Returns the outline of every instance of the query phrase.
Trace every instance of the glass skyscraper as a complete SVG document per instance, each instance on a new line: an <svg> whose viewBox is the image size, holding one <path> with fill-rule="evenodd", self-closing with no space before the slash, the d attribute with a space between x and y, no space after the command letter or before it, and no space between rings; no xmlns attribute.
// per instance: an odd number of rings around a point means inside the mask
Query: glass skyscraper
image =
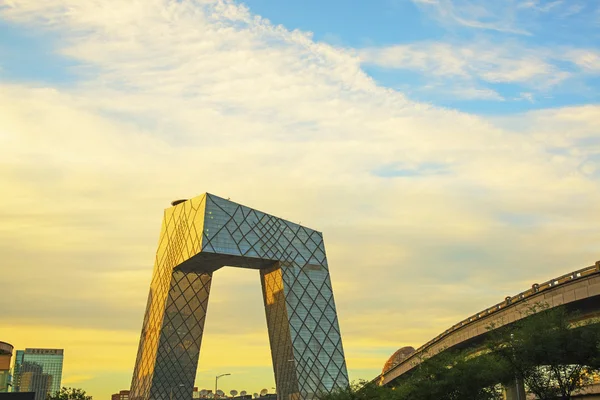
<svg viewBox="0 0 600 400"><path fill-rule="evenodd" d="M36 400L44 400L48 394L53 394L59 391L61 387L63 361L64 355L64 349L48 349L28 348L24 350L17 350L15 359L14 370L14 390L18 392L36 392Z"/></svg>
<svg viewBox="0 0 600 400"><path fill-rule="evenodd" d="M213 273L225 265L257 270L261 282L278 397L283 400L312 400L324 393L348 386L348 378L322 234L316 231L210 194L206 194L189 200L176 202L165 212L130 394L130 400L186 400L191 398L197 368Z"/></svg>

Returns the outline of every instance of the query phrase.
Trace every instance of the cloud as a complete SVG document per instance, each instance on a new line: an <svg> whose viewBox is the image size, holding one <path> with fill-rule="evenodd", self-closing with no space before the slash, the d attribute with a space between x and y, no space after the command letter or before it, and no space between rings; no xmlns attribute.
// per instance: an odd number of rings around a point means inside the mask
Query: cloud
<svg viewBox="0 0 600 400"><path fill-rule="evenodd" d="M93 396L106 396L124 387L110 387L109 370L119 370L118 385L127 385L135 353L163 208L174 198L184 198L208 191L324 231L351 379L374 377L396 345L420 345L458 320L544 279L587 265L596 258L600 233L588 224L600 209L599 179L589 165L597 155L598 106L585 106L543 111L493 120L411 101L401 93L376 84L362 69L357 52L314 42L308 33L275 26L233 2L185 1L84 2L72 0L22 1L3 7L1 17L15 26L59 34L61 41L53 44L61 56L76 61L78 79L67 87L38 82L0 84L0 184L6 194L0 198L0 243L10 295L0 297L0 308L8 311L0 336L18 346L69 346L65 375L89 375ZM258 277L255 272L226 269L216 272L198 381L209 381L213 367L236 365L256 382L270 382L268 350ZM409 62L432 65L438 75L473 74L465 65L471 55L452 58L452 47L439 52L452 62L447 67L414 48L403 49L421 57ZM499 64L476 73L484 79L534 79L524 66L517 71Z"/></svg>
<svg viewBox="0 0 600 400"><path fill-rule="evenodd" d="M572 1L556 0L552 1L536 0L527 0L517 4L517 9L526 9L527 11L531 11L538 15L548 14L552 14L560 19L568 18L581 13L589 3L582 1Z"/></svg>
<svg viewBox="0 0 600 400"><path fill-rule="evenodd" d="M597 9L595 4L581 0L561 1L529 0L525 1L517 0L504 0L492 2L479 0L411 0L425 12L447 26L456 26L469 29L491 31L503 34L508 34L524 36L532 36L540 30L538 23L541 19L551 17L557 20L573 19L577 18L579 22L590 22L585 11L590 10L592 14Z"/></svg>
<svg viewBox="0 0 600 400"><path fill-rule="evenodd" d="M518 98L516 99L523 99L531 103L534 103L535 101L533 93L527 92L524 92L520 93Z"/></svg>
<svg viewBox="0 0 600 400"><path fill-rule="evenodd" d="M457 98L472 99L504 100L504 97L488 86L500 84L515 84L533 91L546 93L567 82L584 81L587 77L597 74L600 69L600 57L595 50L566 48L551 50L545 48L528 46L515 42L511 43L480 40L469 44L432 41L380 47L365 48L358 51L363 64L391 70L411 70L426 76L429 84L417 90L435 90L438 94L447 91Z"/></svg>
<svg viewBox="0 0 600 400"><path fill-rule="evenodd" d="M578 49L573 49L566 52L564 59L577 65L584 71L589 73L598 74L600 73L600 52L594 50Z"/></svg>
<svg viewBox="0 0 600 400"><path fill-rule="evenodd" d="M487 30L509 33L521 35L530 35L529 31L518 26L516 22L514 11L518 2L510 0L497 3L484 2L476 0L413 0L414 3L424 8L424 10L431 12L435 18L444 23L456 24L464 27Z"/></svg>
<svg viewBox="0 0 600 400"><path fill-rule="evenodd" d="M387 68L416 70L436 77L447 78L474 79L491 83L518 83L534 87L547 87L555 85L568 78L573 73L559 67L555 61L568 61L586 70L595 71L597 54L593 51L575 50L563 51L551 53L541 48L529 48L517 45L511 45L483 42L467 45L438 42L424 42L406 45L398 45L375 48L367 48L360 51L360 55L363 62Z"/></svg>
<svg viewBox="0 0 600 400"><path fill-rule="evenodd" d="M469 87L469 85L458 85L453 88L451 88L449 92L454 98L470 100L475 99L480 99L502 101L504 100L504 97L492 89L486 88Z"/></svg>
<svg viewBox="0 0 600 400"><path fill-rule="evenodd" d="M544 146L555 162L563 163L569 162L569 158L576 155L576 159L572 159L572 167L577 168L597 158L600 153L600 139L598 135L598 122L594 120L600 111L600 107L596 105L585 105L587 106L568 107L530 112L526 114L527 119L522 119L523 115L500 118L497 123L507 128L519 130L536 140Z"/></svg>

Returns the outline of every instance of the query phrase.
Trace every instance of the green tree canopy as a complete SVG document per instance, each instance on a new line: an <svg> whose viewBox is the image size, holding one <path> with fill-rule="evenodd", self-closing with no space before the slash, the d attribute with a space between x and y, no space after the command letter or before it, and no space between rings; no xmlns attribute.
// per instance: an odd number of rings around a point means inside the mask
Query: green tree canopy
<svg viewBox="0 0 600 400"><path fill-rule="evenodd" d="M497 384L505 379L508 371L507 364L493 354L485 354L471 355L467 352L460 352L446 351L424 361L416 367L409 377L399 383L395 389L398 399L425 400L491 400L500 399L502 395L501 387Z"/></svg>
<svg viewBox="0 0 600 400"><path fill-rule="evenodd" d="M321 396L321 400L495 400L503 398L501 388L498 384L499 380L507 375L507 366L503 361L490 354L470 356L465 352L455 352L447 351L425 360L412 371L409 376L403 379L394 387L380 387L371 382L362 382L331 394Z"/></svg>
<svg viewBox="0 0 600 400"><path fill-rule="evenodd" d="M541 400L546 400L559 398L565 400L585 386L592 382L592 374L600 370L600 324L591 322L583 323L579 314L571 312L564 306L550 309L544 304L537 304L526 309L526 317L504 328L495 330L491 334L491 338L488 342L488 348L509 364L516 377L523 380L527 388Z"/></svg>
<svg viewBox="0 0 600 400"><path fill-rule="evenodd" d="M360 381L358 382L354 382L347 387L337 390L332 393L324 394L320 396L320 400L380 400L389 399L391 394L391 389L386 387L382 387L372 382L366 381Z"/></svg>
<svg viewBox="0 0 600 400"><path fill-rule="evenodd" d="M549 308L545 305L537 304L526 311L525 317L514 323L491 331L486 342L474 350L457 351L447 350L424 360L398 379L394 387L380 387L371 382L361 382L333 393L321 396L321 400L494 400L502 398L502 385L513 385L516 379L524 381L528 389L541 400L570 399L572 394L591 383L593 372L600 372L600 323L583 322L583 316L570 312L564 307Z"/></svg>
<svg viewBox="0 0 600 400"><path fill-rule="evenodd" d="M84 390L78 388L62 387L60 391L48 397L48 400L92 400L92 396L88 396Z"/></svg>

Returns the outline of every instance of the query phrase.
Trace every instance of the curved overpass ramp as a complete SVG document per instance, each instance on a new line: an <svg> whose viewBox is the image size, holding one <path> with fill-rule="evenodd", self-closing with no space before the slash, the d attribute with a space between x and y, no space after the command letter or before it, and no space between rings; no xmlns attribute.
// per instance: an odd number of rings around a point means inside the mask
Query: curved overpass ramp
<svg viewBox="0 0 600 400"><path fill-rule="evenodd" d="M419 364L428 354L433 355L445 350L474 342L482 338L489 331L488 327L492 325L496 328L509 324L523 318L523 311L529 306L537 302L547 303L551 308L566 304L575 303L574 305L600 295L600 260L592 266L578 270L540 284L535 284L528 290L511 297L506 297L504 301L473 315L454 325L416 350L414 353L397 364L392 366L373 380L382 385L387 385ZM596 309L600 309L600 302L594 302Z"/></svg>

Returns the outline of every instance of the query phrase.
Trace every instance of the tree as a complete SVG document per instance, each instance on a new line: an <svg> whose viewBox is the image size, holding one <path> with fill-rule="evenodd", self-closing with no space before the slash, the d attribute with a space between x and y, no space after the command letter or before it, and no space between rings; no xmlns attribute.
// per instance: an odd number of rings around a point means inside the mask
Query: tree
<svg viewBox="0 0 600 400"><path fill-rule="evenodd" d="M422 362L408 378L395 388L399 399L424 400L492 400L501 399L502 393L499 384L506 376L508 369L507 365L493 354L471 354L467 351L460 352L447 350Z"/></svg>
<svg viewBox="0 0 600 400"><path fill-rule="evenodd" d="M446 351L424 360L405 377L393 387L381 387L371 382L362 382L320 397L320 400L496 400L501 398L501 389L498 384L506 375L508 369L504 363L493 354L482 354L472 355L467 352L460 352Z"/></svg>
<svg viewBox="0 0 600 400"><path fill-rule="evenodd" d="M600 371L600 324L576 322L581 319L577 314L570 312L564 307L549 308L544 304L535 304L525 312L525 317L504 328L493 330L487 347L511 367L515 378L522 379L528 389L541 400L559 399L568 400L572 395L591 383L592 373Z"/></svg>
<svg viewBox="0 0 600 400"><path fill-rule="evenodd" d="M84 390L77 388L62 387L59 392L58 392L53 395L48 396L47 400L92 400L92 396L88 396Z"/></svg>
<svg viewBox="0 0 600 400"><path fill-rule="evenodd" d="M338 389L326 394L322 394L319 398L321 400L385 400L389 399L389 395L390 389L388 388L379 386L375 383L362 380L364 381L354 382L347 387Z"/></svg>
<svg viewBox="0 0 600 400"><path fill-rule="evenodd" d="M426 359L402 376L394 388L378 386L370 382L362 382L320 397L321 400L495 400L501 398L501 384L512 384L516 378L524 381L529 390L541 400L570 399L572 395L591 382L593 372L600 372L600 324L581 322L582 318L563 307L551 308L538 304L527 311L524 318L505 327L492 330L489 334L490 339L478 351L468 350L462 352L447 350Z"/></svg>

